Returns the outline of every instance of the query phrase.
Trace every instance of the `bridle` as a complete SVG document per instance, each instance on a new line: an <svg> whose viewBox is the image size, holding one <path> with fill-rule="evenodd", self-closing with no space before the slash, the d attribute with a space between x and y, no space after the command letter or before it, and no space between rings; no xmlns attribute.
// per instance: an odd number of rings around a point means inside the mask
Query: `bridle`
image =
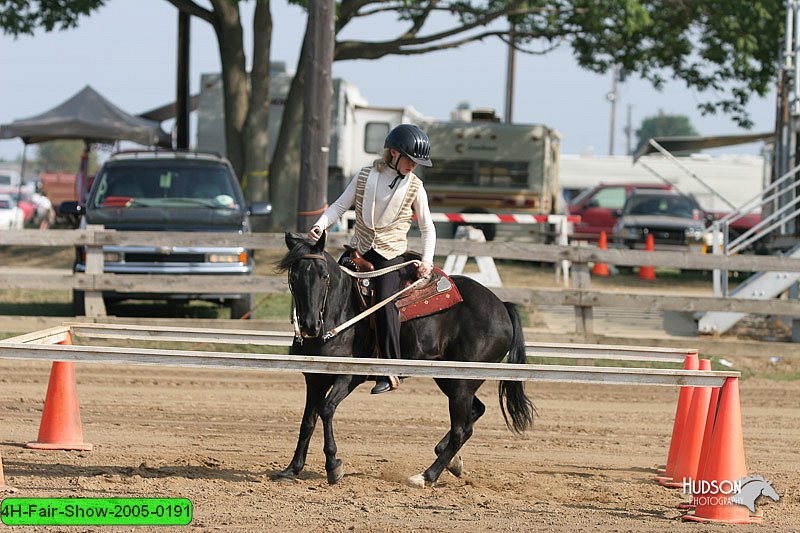
<svg viewBox="0 0 800 533"><path fill-rule="evenodd" d="M321 337L323 342L328 341L339 333L393 300L400 295L409 292L424 282L426 278L421 278L354 317L324 333ZM390 272L402 269L409 265L419 266L420 260L411 260L403 263L370 272L354 272L339 264L339 268L349 276L358 279L365 279L377 277ZM292 320L296 342L302 346L304 337L300 329L297 314L296 298L291 282L291 268L289 274L289 287L292 294ZM326 281L326 286L320 313L320 320L324 327L324 313L330 286L330 275ZM308 259L321 260L327 262L327 258L321 254L305 254L298 259Z"/></svg>
<svg viewBox="0 0 800 533"><path fill-rule="evenodd" d="M290 291L292 295L292 322L295 336L295 340L298 344L302 345L304 337L300 329L297 313L296 295L291 280L291 268L288 272L288 283ZM319 313L319 319L324 324L324 315L331 282L329 275L326 281L325 290ZM320 260L327 263L327 258L322 254L305 254L298 259L298 261L304 259Z"/></svg>

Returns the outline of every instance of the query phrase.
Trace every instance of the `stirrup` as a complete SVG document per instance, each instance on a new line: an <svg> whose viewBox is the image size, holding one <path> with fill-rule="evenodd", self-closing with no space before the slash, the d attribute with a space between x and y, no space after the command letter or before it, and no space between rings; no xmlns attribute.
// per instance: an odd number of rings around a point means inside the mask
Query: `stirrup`
<svg viewBox="0 0 800 533"><path fill-rule="evenodd" d="M379 394L390 391L396 390L402 382L402 378L398 378L397 376L386 376L386 377L377 378L375 386L371 389L371 394Z"/></svg>

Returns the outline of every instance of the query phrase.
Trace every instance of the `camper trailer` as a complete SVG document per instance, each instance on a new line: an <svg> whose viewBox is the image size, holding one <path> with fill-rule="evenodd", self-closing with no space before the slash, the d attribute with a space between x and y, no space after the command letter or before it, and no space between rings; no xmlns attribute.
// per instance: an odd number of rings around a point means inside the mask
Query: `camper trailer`
<svg viewBox="0 0 800 533"><path fill-rule="evenodd" d="M428 121L420 124L429 136L433 147L434 167L418 169L425 182L431 208L439 212L550 214L556 213L558 208L558 163L560 136L556 130L540 124L508 124L482 118L486 113L474 114L472 121ZM480 227L489 240L494 238L497 225L485 224ZM531 227L514 228L511 234L530 233Z"/></svg>
<svg viewBox="0 0 800 533"><path fill-rule="evenodd" d="M416 170L425 181L432 210L436 212L553 214L559 211L558 167L560 136L556 130L540 124L501 124L492 110L458 110L450 121L435 120L425 116L411 106L399 107L371 106L354 84L335 78L331 115L328 191L329 201L334 200L360 168L370 164L382 153L384 138L392 128L401 123L417 123L432 140L434 167ZM197 150L225 153L221 77L217 74L204 74L201 79L201 92L198 104ZM279 64L274 64L271 82L272 99L269 128L270 139L276 139L279 133L281 116L292 78ZM495 236L496 225L486 224L481 227L490 239ZM531 234L532 226L515 227L512 234ZM441 234L450 236L454 227L438 227Z"/></svg>
<svg viewBox="0 0 800 533"><path fill-rule="evenodd" d="M13 169L5 168L0 168L0 187L7 188L18 188L21 184L21 176L19 171Z"/></svg>

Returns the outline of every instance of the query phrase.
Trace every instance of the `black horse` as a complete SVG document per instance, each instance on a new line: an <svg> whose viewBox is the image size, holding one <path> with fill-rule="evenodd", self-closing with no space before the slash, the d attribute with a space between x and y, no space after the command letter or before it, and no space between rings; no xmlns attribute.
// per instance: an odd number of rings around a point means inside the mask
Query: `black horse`
<svg viewBox="0 0 800 533"><path fill-rule="evenodd" d="M520 318L515 304L502 302L490 291L469 277L453 276L454 281L463 299L461 303L439 313L405 322L401 329L401 354L409 359L484 362L500 362L508 354L507 362L518 364L527 362ZM291 349L292 354L368 357L372 355L369 329L364 319L326 342L322 338L325 332L355 316L359 311L353 278L342 271L334 258L324 250L325 233L316 244L303 237L286 233L285 240L290 252L278 263L279 270L288 271L301 339L295 341ZM309 445L318 417L322 418L328 483L335 484L343 475L342 461L336 457L337 449L334 438L333 419L337 407L355 388L366 380L366 376L306 374L306 401L296 450L289 466L279 473L279 477L296 477L304 467ZM420 487L435 483L445 468L457 476L461 475L463 464L457 453L472 434L474 423L484 414L485 406L475 395L484 380L454 379L435 379L436 384L449 399L450 430L435 447L436 459L427 470L408 479L409 484ZM499 383L499 398L502 412L509 430L519 433L531 427L535 408L525 394L522 381L504 381Z"/></svg>

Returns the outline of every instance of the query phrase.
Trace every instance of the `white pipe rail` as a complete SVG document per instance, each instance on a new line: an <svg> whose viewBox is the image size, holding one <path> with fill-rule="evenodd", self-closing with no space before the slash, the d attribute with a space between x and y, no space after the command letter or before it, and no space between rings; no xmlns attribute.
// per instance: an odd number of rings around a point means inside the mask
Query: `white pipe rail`
<svg viewBox="0 0 800 533"><path fill-rule="evenodd" d="M293 342L293 334L289 332L255 332L250 330L213 329L164 326L153 326L106 324L73 324L8 339L0 342L31 342L39 339L46 340L61 331L71 330L73 335L77 337L88 338L126 340L146 340L166 342L181 342L203 344L244 344L266 346L291 346ZM594 359L675 363L683 363L687 354L697 353L697 349L689 349L592 344L567 344L526 342L526 353L527 357L582 359Z"/></svg>
<svg viewBox="0 0 800 533"><path fill-rule="evenodd" d="M727 378L740 377L739 372L660 369L521 364L371 359L339 357L233 353L229 352L202 352L198 351L35 344L2 342L0 346L0 359L88 362L108 364L157 365L182 367L272 371L289 371L344 375L397 375L436 378L517 381L537 381L705 387L721 387Z"/></svg>
<svg viewBox="0 0 800 533"><path fill-rule="evenodd" d="M721 386L726 378L740 376L738 372L699 371L694 370L488 363L441 361L394 360L339 357L241 353L208 351L86 346L74 344L78 337L208 343L230 343L252 345L278 344L285 346L291 342L291 334L280 332L259 333L250 331L108 324L72 324L25 334L0 341L0 359L75 361L114 364L157 365L206 368L249 369L267 371L294 371L329 374L374 375L397 375L460 379L477 379L515 381L542 381L657 385L670 386ZM552 343L530 343L526 348L529 354L545 357L558 357L679 362L695 350L593 345L563 345Z"/></svg>

